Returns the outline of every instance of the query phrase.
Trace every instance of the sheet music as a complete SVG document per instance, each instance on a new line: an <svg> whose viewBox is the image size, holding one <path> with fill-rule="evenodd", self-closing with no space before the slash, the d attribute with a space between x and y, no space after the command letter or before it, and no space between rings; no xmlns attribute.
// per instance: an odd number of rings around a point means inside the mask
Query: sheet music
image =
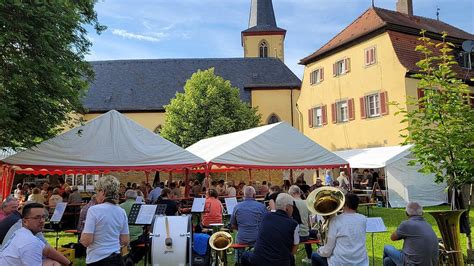
<svg viewBox="0 0 474 266"><path fill-rule="evenodd" d="M156 205L141 205L141 207L140 209L135 223L138 224L151 224L156 211Z"/></svg>
<svg viewBox="0 0 474 266"><path fill-rule="evenodd" d="M387 230L382 218L380 217L374 217L370 218L367 218L366 228L366 232L368 233L381 232L386 232Z"/></svg>
<svg viewBox="0 0 474 266"><path fill-rule="evenodd" d="M225 200L227 212L230 215L232 215L235 205L236 207L237 201L236 197L231 197L233 198L225 198Z"/></svg>
<svg viewBox="0 0 474 266"><path fill-rule="evenodd" d="M205 203L206 198L194 198L191 210L191 212L202 212L204 211Z"/></svg>
<svg viewBox="0 0 474 266"><path fill-rule="evenodd" d="M65 211L67 204L66 202L60 202L58 203L57 203L53 214L50 220L52 222L60 222Z"/></svg>

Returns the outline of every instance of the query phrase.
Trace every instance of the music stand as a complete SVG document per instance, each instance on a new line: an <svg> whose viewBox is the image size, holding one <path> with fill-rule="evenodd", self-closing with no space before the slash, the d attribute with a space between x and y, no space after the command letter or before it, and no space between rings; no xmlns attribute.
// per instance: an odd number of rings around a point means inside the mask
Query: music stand
<svg viewBox="0 0 474 266"><path fill-rule="evenodd" d="M50 217L50 221L52 224L52 228L56 233L56 249L58 249L59 233L60 229L60 223L64 214L67 204L66 202L58 202L55 207L55 209L51 218Z"/></svg>
<svg viewBox="0 0 474 266"><path fill-rule="evenodd" d="M372 251L372 265L375 265L374 244L374 233L382 232L386 232L387 230L385 225L384 224L382 217L374 217L370 218L367 218L366 229L366 233L371 233Z"/></svg>
<svg viewBox="0 0 474 266"><path fill-rule="evenodd" d="M150 226L154 221L156 215L164 215L166 211L167 205L165 204L160 204L154 205L148 204L134 203L132 207L128 216L129 225L143 225L143 235L145 235L144 248L145 248L144 265L147 266L148 255L147 257L148 251L148 241L149 237L146 236L147 230L147 226Z"/></svg>

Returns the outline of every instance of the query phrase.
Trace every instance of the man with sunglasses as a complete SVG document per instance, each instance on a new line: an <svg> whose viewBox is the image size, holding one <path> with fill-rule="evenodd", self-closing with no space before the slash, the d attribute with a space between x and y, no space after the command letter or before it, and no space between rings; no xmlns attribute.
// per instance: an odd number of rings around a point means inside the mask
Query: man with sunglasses
<svg viewBox="0 0 474 266"><path fill-rule="evenodd" d="M43 204L31 203L23 207L22 217L23 217L21 221L23 226L16 230L14 232L7 240L0 250L0 265L51 265L70 264L69 260L49 245L42 235L43 227L47 216L45 212Z"/></svg>

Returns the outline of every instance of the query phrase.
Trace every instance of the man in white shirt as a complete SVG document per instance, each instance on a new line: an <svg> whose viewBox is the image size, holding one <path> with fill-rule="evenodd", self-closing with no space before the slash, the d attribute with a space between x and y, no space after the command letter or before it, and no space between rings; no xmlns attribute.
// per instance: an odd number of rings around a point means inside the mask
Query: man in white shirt
<svg viewBox="0 0 474 266"><path fill-rule="evenodd" d="M23 227L15 231L12 236L2 247L0 251L0 265L26 265L30 266L45 265L53 265L70 264L70 261L56 251L52 251L52 248L43 240L38 236L42 231L46 217L43 205L36 203L26 204L23 210ZM43 259L43 256L54 259Z"/></svg>
<svg viewBox="0 0 474 266"><path fill-rule="evenodd" d="M343 214L334 217L330 219L326 244L318 249L317 252L312 254L312 265L353 265L368 266L369 264L365 242L366 244L366 226L367 218L361 214L355 213L359 204L359 198L355 195L351 193L347 193L345 201L345 205L343 209Z"/></svg>

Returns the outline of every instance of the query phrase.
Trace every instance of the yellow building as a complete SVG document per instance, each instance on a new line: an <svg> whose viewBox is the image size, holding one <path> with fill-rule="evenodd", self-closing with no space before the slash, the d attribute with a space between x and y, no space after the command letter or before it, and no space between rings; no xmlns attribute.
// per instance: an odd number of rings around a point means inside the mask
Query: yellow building
<svg viewBox="0 0 474 266"><path fill-rule="evenodd" d="M95 72L95 78L84 100L84 106L89 110L83 119L88 120L112 109L119 111L145 127L155 132L159 132L165 121L165 113L164 106L168 104L177 92L182 92L186 81L196 70L205 70L213 67L216 74L231 82L232 86L239 88L241 99L254 107L258 107L259 112L262 116L262 124L285 121L298 128L298 114L296 110L296 102L299 96L301 82L284 63L284 39L286 31L277 27L273 8L271 0L252 0L248 29L242 31L242 44L244 48L244 58L167 59L98 61L91 63Z"/></svg>
<svg viewBox="0 0 474 266"><path fill-rule="evenodd" d="M395 106L387 104L393 101L400 103L404 107L407 96L418 97L422 91L417 88L418 80L410 77L419 70L415 63L422 57L415 50L416 45L422 43L417 40L421 28L428 30L427 35L435 40L441 40L440 33L446 31L449 35L448 40L456 45L455 52L460 65L453 68L467 83L474 76L466 54L461 51L460 44L467 39L474 39L473 35L440 21L413 15L411 0L399 0L397 4L397 12L375 7L370 8L316 52L302 59L300 63L305 66L300 98L298 104L303 133L327 149L336 150L399 145L402 141L400 132L407 124L400 123L401 117L393 114L397 111Z"/></svg>

